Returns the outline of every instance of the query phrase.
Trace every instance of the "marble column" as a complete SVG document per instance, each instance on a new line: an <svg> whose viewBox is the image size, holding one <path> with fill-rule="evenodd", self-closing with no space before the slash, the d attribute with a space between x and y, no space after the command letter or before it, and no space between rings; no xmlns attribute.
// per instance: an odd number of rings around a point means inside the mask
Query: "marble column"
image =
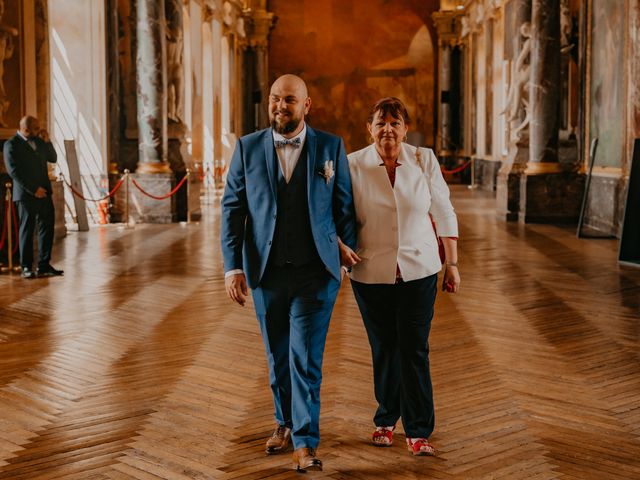
<svg viewBox="0 0 640 480"><path fill-rule="evenodd" d="M251 33L249 36L249 42L255 48L256 76L256 90L260 91L261 102L258 111L258 128L264 128L269 126L269 116L267 108L269 93L269 34L275 23L274 14L264 10L259 10L253 14L251 25Z"/></svg>
<svg viewBox="0 0 640 480"><path fill-rule="evenodd" d="M168 153L167 94L167 76L165 2L160 0L136 0L136 69L138 148L139 157L136 172L132 177L144 191L156 196L164 196L176 185L176 179L167 161ZM127 223L169 223L178 219L176 195L159 201L148 196L132 184L129 190L130 199L129 218L123 220Z"/></svg>
<svg viewBox="0 0 640 480"><path fill-rule="evenodd" d="M530 125L529 158L526 168L520 179L520 209L518 217L519 221L529 223L576 223L578 218L584 187L584 175L579 174L574 165L561 165L558 160L558 152L560 117L560 56L561 52L560 33L560 0L533 0L532 7L531 79L529 98Z"/></svg>
<svg viewBox="0 0 640 480"><path fill-rule="evenodd" d="M120 53L118 48L119 44L119 13L117 7L117 0L107 0L106 6L107 20L106 18L107 41L107 59L106 63L107 75L108 102L107 109L109 130L108 135L108 175L113 175L116 182L118 173L118 160L121 155L120 151L122 126L121 121L121 100L122 96L121 85L121 73L119 57ZM113 185L110 178L110 190Z"/></svg>
<svg viewBox="0 0 640 480"><path fill-rule="evenodd" d="M452 113L450 100L451 86L451 56L452 49L450 45L444 44L440 47L439 59L440 58L440 113L440 156L447 156L451 155L452 145L450 128L452 119Z"/></svg>
<svg viewBox="0 0 640 480"><path fill-rule="evenodd" d="M266 128L269 124L267 103L269 94L268 67L268 45L257 45L255 50L256 60L257 90L260 91L260 106L258 110L257 126L260 128Z"/></svg>
<svg viewBox="0 0 640 480"><path fill-rule="evenodd" d="M531 115L530 126L530 158L527 171L541 171L539 163L558 163L558 140L560 121L560 66L560 0L533 0L532 9L532 26L533 30L532 39L531 65L530 104Z"/></svg>
<svg viewBox="0 0 640 480"><path fill-rule="evenodd" d="M165 52L166 48L165 35L164 2L156 0L136 0L137 14L136 76L137 88L137 112L139 143L139 154L138 173L166 173L170 171L167 161L167 115L166 92L166 65Z"/></svg>
<svg viewBox="0 0 640 480"><path fill-rule="evenodd" d="M452 89L458 87L453 85L452 80L453 71L452 52L455 46L460 44L461 37L464 33L462 26L463 13L455 10L445 10L432 13L432 18L436 26L438 37L438 60L439 64L438 91L439 96L438 105L438 154L441 158L454 156L456 147L452 135L453 109L459 106L452 104Z"/></svg>

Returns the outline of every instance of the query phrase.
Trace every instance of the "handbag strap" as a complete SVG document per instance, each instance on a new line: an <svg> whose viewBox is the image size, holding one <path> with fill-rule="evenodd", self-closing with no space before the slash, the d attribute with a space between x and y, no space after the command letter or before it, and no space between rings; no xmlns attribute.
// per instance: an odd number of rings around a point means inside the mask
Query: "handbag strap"
<svg viewBox="0 0 640 480"><path fill-rule="evenodd" d="M425 173L426 175L426 167L424 163L424 161L422 157L422 154L419 147L416 147L416 151L415 155L417 164L419 165L424 175Z"/></svg>

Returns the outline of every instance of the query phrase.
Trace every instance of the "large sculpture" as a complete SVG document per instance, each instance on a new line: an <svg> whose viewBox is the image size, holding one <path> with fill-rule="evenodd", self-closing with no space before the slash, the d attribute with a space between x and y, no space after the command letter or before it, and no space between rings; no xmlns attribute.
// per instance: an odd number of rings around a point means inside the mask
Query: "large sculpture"
<svg viewBox="0 0 640 480"><path fill-rule="evenodd" d="M166 0L165 5L166 27L166 47L167 69L167 115L169 120L182 124L183 110L183 46L182 3L180 0Z"/></svg>
<svg viewBox="0 0 640 480"><path fill-rule="evenodd" d="M561 53L567 53L574 47L573 38L573 21L570 9L567 0L562 0L560 8L560 22L561 28L560 35Z"/></svg>
<svg viewBox="0 0 640 480"><path fill-rule="evenodd" d="M520 32L524 40L521 50L512 68L511 77L511 81L509 86L505 111L502 113L507 113L507 121L515 123L518 119L522 106L525 111L525 117L523 121L512 130L512 140L517 141L522 130L527 127L530 121L530 114L528 106L528 92L531 76L530 58L531 52L531 42L532 28L530 22L526 22L520 26Z"/></svg>

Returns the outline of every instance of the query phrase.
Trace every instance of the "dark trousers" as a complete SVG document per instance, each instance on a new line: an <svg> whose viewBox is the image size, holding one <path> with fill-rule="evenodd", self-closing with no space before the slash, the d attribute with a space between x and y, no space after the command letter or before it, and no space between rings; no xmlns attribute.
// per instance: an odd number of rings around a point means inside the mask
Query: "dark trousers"
<svg viewBox="0 0 640 480"><path fill-rule="evenodd" d="M327 272L319 259L306 265L297 267L268 265L259 287L252 291L257 316L260 326L267 357L277 424L292 427L292 440L295 448L307 447L316 448L319 442L320 393L323 355L330 318L339 288L340 283Z"/></svg>
<svg viewBox="0 0 640 480"><path fill-rule="evenodd" d="M20 262L22 267L33 268L33 240L34 232L37 226L38 238L38 249L39 255L38 264L38 268L45 268L50 262L54 235L55 217L53 202L51 197L49 196L42 199L32 198L24 199L16 202L17 207L20 218L19 234Z"/></svg>
<svg viewBox="0 0 640 480"><path fill-rule="evenodd" d="M362 316L372 351L375 395L378 405L374 420L375 426L393 426L401 416L405 433L409 437L428 438L434 430L435 420L432 385L429 369L429 351L428 340L434 308L436 294L437 274L422 279L394 284L365 284L351 280L352 288Z"/></svg>

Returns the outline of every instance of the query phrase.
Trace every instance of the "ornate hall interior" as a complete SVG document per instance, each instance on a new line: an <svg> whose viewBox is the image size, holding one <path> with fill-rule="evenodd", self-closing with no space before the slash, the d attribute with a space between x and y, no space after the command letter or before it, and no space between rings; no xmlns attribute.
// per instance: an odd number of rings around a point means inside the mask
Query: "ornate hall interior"
<svg viewBox="0 0 640 480"><path fill-rule="evenodd" d="M64 270L64 276L28 280L20 276L17 225L10 178L3 160L0 171L0 480L229 480L317 478L339 480L398 479L628 480L640 478L640 0L0 0L0 147L17 133L22 116L33 115L49 133L59 161L48 166L55 208L53 263ZM304 79L312 105L306 120L311 127L341 136L348 154L370 145L367 117L378 98L400 97L412 118L406 143L435 151L459 221L460 290L454 294L438 291L429 344L436 413L435 457L414 457L406 451L402 427L392 448L375 448L369 442L375 405L371 351L348 275L343 280L331 319L324 357L320 425L324 470L304 475L293 470L289 455L265 455L264 444L273 429L273 408L264 348L251 297L245 307L227 298L220 242L221 198L237 139L270 126L268 100L271 83L288 72Z"/></svg>

